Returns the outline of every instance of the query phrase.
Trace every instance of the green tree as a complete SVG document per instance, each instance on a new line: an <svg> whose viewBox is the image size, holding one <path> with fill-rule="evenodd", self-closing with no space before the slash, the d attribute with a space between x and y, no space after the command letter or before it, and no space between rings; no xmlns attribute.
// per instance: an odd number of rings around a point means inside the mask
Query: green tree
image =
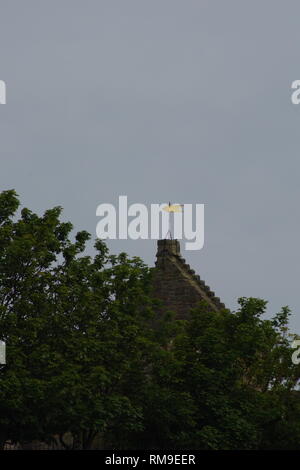
<svg viewBox="0 0 300 470"><path fill-rule="evenodd" d="M267 303L263 300L251 298L239 298L240 309L234 313L224 310L220 312L212 312L204 302L193 312L191 320L187 322L184 333L176 339L175 347L176 355L182 362L182 369L179 374L182 379L182 389L192 397L195 410L194 419L195 426L187 437L185 444L188 448L211 449L226 449L290 448L299 447L300 438L299 429L299 398L295 390L299 384L300 368L292 363L291 358L293 351L287 338L287 322L289 311L285 308L271 320L261 319Z"/></svg>
<svg viewBox="0 0 300 470"><path fill-rule="evenodd" d="M94 257L83 255L90 236L86 231L78 232L72 240L72 225L61 221L61 207L56 207L39 216L24 208L19 212L19 199L14 191L0 192L0 338L7 344L7 365L0 370L0 446L7 440L23 444L36 439L50 443L54 438L67 448L90 448L95 437L101 439L101 446L117 449L139 448L150 449L299 449L300 435L300 409L299 386L300 366L292 363L291 336L288 329L289 308L285 307L270 320L263 319L266 307L265 300L240 298L238 311L213 312L204 301L193 311L189 320L178 321L170 311L162 314L151 290L151 270L138 258L129 258L124 252L117 256L110 255L105 244L97 240Z"/></svg>
<svg viewBox="0 0 300 470"><path fill-rule="evenodd" d="M152 325L156 323L152 307L154 301L149 297L150 281L150 270L137 258L129 259L125 254L110 256L103 242L97 241L95 245L96 251L94 258L81 255L90 236L84 231L76 235L74 242L70 241L72 224L60 222L61 207L48 210L41 218L27 209L22 210L19 220L15 216L19 202L14 190L0 194L0 304L0 324L1 338L7 343L7 365L0 373L0 425L2 441L9 439L14 442L27 442L34 439L50 441L55 434L66 447L88 448L97 434L102 434L112 444L126 445L126 432L143 429L142 406L137 396L142 393L144 378L151 365L151 358L161 349ZM73 437L69 442L65 441L66 432ZM159 341L164 341L161 333Z"/></svg>

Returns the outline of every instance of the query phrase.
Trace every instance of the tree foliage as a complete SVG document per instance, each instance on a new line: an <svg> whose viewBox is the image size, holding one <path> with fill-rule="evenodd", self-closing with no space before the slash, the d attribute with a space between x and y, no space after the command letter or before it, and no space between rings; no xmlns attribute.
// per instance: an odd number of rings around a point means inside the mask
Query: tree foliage
<svg viewBox="0 0 300 470"><path fill-rule="evenodd" d="M239 449L299 448L300 432L299 366L293 364L288 327L289 309L285 308L271 320L262 319L267 303L259 299L240 299L238 312L212 312L205 303L200 303L188 321L178 321L171 312L161 313L151 291L151 270L137 257L130 259L124 252L117 256L110 255L105 244L99 240L95 243L95 256L85 256L84 251L90 236L86 231L78 232L72 240L72 224L60 221L62 208L56 207L39 216L24 208L19 212L19 201L15 191L0 192L0 337L7 345L7 365L0 370L0 443L8 441L24 444L33 440L48 442L55 439L67 448L90 448L97 437L99 446L122 449L134 448Z"/></svg>

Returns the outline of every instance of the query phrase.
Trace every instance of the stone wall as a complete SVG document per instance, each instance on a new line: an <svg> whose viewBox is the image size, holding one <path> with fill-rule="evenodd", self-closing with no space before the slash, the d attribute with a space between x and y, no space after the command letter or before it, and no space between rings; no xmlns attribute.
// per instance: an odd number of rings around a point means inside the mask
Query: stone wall
<svg viewBox="0 0 300 470"><path fill-rule="evenodd" d="M204 300L208 302L212 309L216 311L226 307L225 306L209 287L205 283L190 267L181 256L180 251L180 245L178 240L172 240L167 239L158 241L157 258L153 275L153 280L154 296L162 301L164 306L169 310L176 312L178 318L187 318L191 309L195 307L199 301Z"/></svg>

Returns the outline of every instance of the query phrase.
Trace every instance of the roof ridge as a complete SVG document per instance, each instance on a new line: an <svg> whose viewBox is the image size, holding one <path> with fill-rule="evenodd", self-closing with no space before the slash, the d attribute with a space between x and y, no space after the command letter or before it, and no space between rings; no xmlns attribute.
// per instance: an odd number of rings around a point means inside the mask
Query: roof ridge
<svg viewBox="0 0 300 470"><path fill-rule="evenodd" d="M191 276L193 280L197 282L198 286L203 290L204 290L207 295L219 309L225 308L225 303L221 302L220 298L216 296L214 291L212 291L209 285L207 285L203 279L201 279L200 275L196 274L195 270L191 268L189 264L186 261L180 254L168 253L168 256L171 256L180 261L180 262L183 266L188 272Z"/></svg>

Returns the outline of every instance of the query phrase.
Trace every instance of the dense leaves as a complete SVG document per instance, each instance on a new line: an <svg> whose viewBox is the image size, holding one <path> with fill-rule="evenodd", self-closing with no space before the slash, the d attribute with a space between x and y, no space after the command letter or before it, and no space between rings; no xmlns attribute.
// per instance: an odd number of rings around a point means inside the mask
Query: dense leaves
<svg viewBox="0 0 300 470"><path fill-rule="evenodd" d="M60 221L61 207L56 207L39 216L23 208L18 218L19 201L15 191L0 192L0 338L7 343L7 365L0 370L0 441L2 445L7 441L23 445L34 440L46 442L57 441L66 448L89 448L93 446L123 449L132 448L249 449L300 448L300 431L299 366L292 364L291 338L288 333L289 310L285 308L271 320L262 319L267 303L261 300L240 298L238 312L212 312L205 303L200 303L188 321L177 321L169 311L161 315L151 292L151 270L138 258L129 259L124 252L117 256L110 255L104 243L99 240L95 243L95 257L84 256L85 246L90 234L79 231L72 241L72 225Z"/></svg>

